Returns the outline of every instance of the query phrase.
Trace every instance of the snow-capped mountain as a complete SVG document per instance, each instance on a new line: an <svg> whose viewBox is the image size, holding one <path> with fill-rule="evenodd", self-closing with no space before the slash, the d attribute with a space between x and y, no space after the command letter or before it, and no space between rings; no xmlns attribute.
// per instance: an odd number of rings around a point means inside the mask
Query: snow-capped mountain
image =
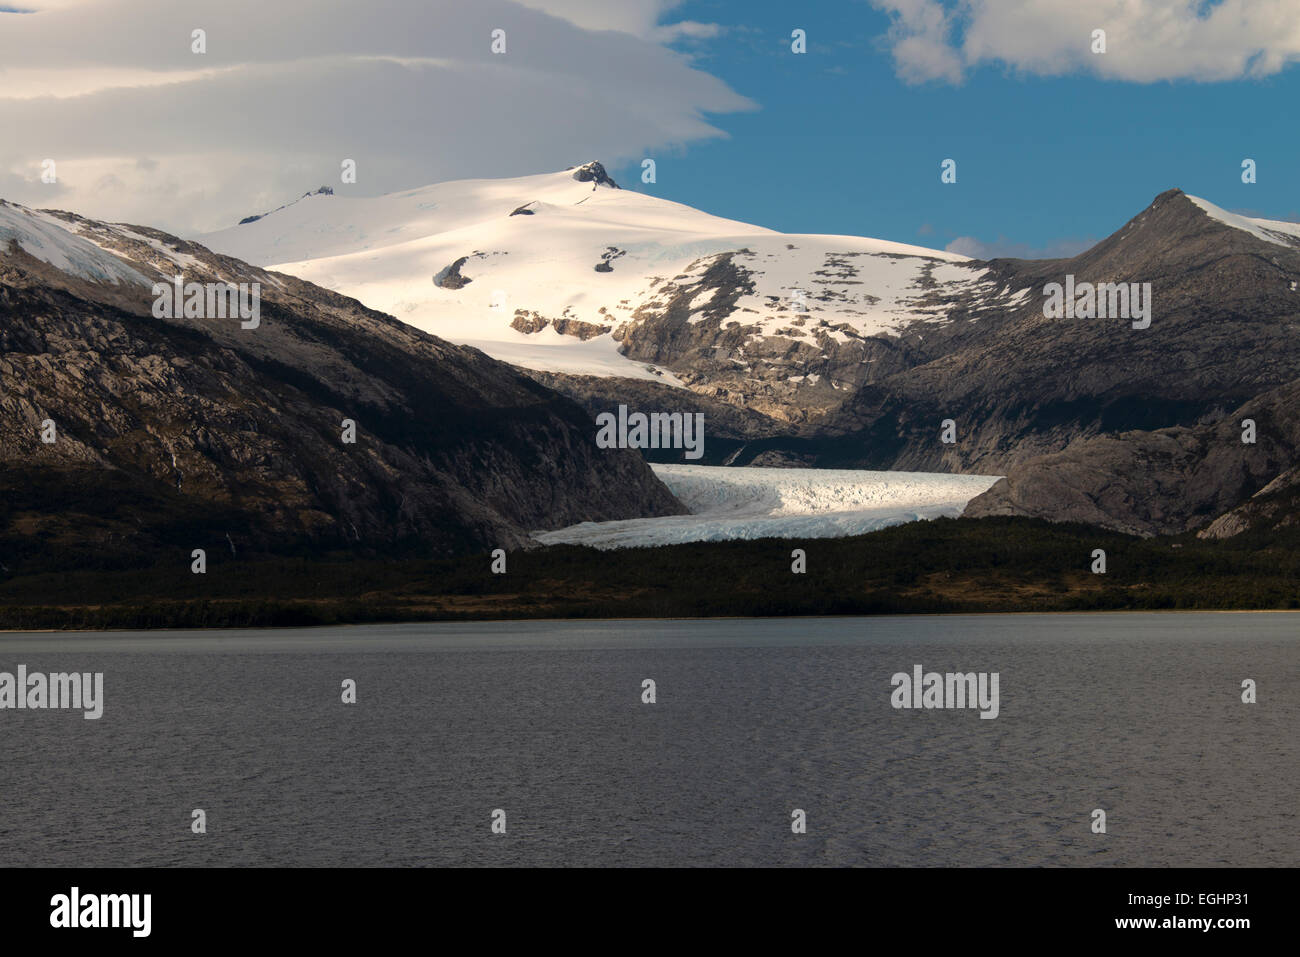
<svg viewBox="0 0 1300 957"><path fill-rule="evenodd" d="M270 273L147 227L97 222L66 212L32 210L0 200L0 578L21 569L95 567L185 559L196 546L213 556L289 550L448 554L525 544L531 531L583 522L678 514L684 510L633 450L598 448L590 419L581 408L504 363L421 332L344 296L286 275ZM221 284L258 286L258 322L206 307ZM160 308L159 294L178 273L200 293L182 309Z"/></svg>
<svg viewBox="0 0 1300 957"><path fill-rule="evenodd" d="M1069 259L1039 260L1000 259L984 264L1001 282L1032 292L1027 303L980 322L978 333L961 340L951 327L929 341L930 357L861 390L822 424L827 433L840 435L849 454L817 465L1004 473L1027 458L1055 454L1075 440L1108 434L1212 423L1255 396L1300 377L1300 224L1246 218L1172 188L1091 249ZM1140 329L1123 317L1055 317L1047 314L1047 289L1073 282L1081 290L1101 283L1149 286L1149 322ZM957 441L943 446L935 441L938 421L951 418L959 425Z"/></svg>
<svg viewBox="0 0 1300 957"><path fill-rule="evenodd" d="M1074 518L1143 531L1185 530L1223 514L1300 467L1290 435L1278 427L1254 445L1239 444L1215 459L1203 440L1257 399L1288 414L1300 368L1300 225L1238 214L1168 189L1108 238L1072 259L978 261L868 238L782 235L618 188L598 164L523 179L453 183L375 199L349 199L321 190L206 240L282 269L258 274L268 286L291 292L307 277L530 369L532 378L578 399L590 416L626 401L648 410L708 412L706 464L962 472L1008 477L972 502L967 514L1008 513ZM155 231L9 207L0 221L17 256L73 272L135 309L144 289L135 278L200 271L229 282L250 266ZM1062 319L1048 315L1042 298L1052 283L1149 285L1154 312L1140 331L1125 319ZM1168 479L1151 488L1143 470L1168 429L1193 429L1191 448L1171 459ZM1241 512L1224 529L1278 510L1271 505ZM940 424L952 420L955 440L939 441ZM1114 467L1095 467L1101 449ZM274 360L264 337L260 358Z"/></svg>
<svg viewBox="0 0 1300 957"><path fill-rule="evenodd" d="M574 169L513 179L456 181L370 199L316 193L249 222L197 239L209 248L343 292L419 328L535 371L651 380L681 386L792 422L834 407L862 384L899 367L903 333L919 339L933 325L976 320L985 312L1023 301L1024 290L1013 292L961 255L862 237L789 234L721 218L654 196L619 188L597 162Z"/></svg>

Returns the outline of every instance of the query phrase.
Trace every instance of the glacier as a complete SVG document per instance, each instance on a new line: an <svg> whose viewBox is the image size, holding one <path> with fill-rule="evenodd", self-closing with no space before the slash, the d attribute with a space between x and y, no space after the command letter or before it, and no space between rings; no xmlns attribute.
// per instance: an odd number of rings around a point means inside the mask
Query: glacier
<svg viewBox="0 0 1300 957"><path fill-rule="evenodd" d="M960 515L967 502L993 485L1001 476L913 472L652 464L653 471L690 511L691 515L580 524L556 530L531 532L533 538L544 545L575 544L605 549L668 545L688 542L767 538L810 539L856 535L907 522Z"/></svg>

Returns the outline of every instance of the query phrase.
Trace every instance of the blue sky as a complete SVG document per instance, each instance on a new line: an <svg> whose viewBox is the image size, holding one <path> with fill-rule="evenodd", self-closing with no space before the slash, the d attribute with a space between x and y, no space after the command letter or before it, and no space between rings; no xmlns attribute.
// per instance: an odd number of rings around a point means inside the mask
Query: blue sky
<svg viewBox="0 0 1300 957"><path fill-rule="evenodd" d="M674 47L692 53L698 65L759 104L760 110L712 118L730 137L657 154L657 184L641 186L638 164L623 164L613 173L620 183L724 215L787 231L868 235L943 248L959 237L973 238L998 254L1041 255L1072 252L1114 231L1164 190L1175 186L1231 209L1279 219L1300 219L1300 67L1288 66L1274 76L1218 82L1181 80L1140 83L1082 75L1040 77L995 62L968 69L963 82L904 83L884 42L890 18L863 2L797 4L759 0L743 4L694 0L673 9L673 18L722 24L722 33L703 42L677 42ZM808 53L792 54L789 35L795 26L807 31ZM1241 183L1241 161L1249 156L1259 164L1256 184ZM940 164L946 157L957 160L957 183L940 183Z"/></svg>

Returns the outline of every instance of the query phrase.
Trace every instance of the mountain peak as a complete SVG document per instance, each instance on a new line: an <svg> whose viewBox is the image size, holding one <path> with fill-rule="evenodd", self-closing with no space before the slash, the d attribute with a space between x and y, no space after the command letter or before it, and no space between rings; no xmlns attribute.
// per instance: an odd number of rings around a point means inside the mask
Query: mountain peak
<svg viewBox="0 0 1300 957"><path fill-rule="evenodd" d="M1223 242L1235 243L1248 236L1272 245L1292 249L1300 248L1300 223L1265 219L1250 215L1248 210L1231 211L1175 188L1160 193L1146 209L1110 238L1130 238L1144 230L1153 230L1161 234L1160 242L1167 243L1174 239L1186 242L1194 242L1205 236L1215 237L1221 251ZM1235 232L1226 232L1224 227L1229 228Z"/></svg>
<svg viewBox="0 0 1300 957"><path fill-rule="evenodd" d="M1180 273L1191 261L1206 265L1230 254L1253 255L1259 251L1258 241L1294 250L1300 247L1300 224L1250 218L1221 208L1174 187L1157 195L1148 206L1109 236L1071 260L1073 270L1081 275L1086 272L1101 277L1150 275L1174 270ZM1044 275L1057 268L1054 262L1045 260L1033 270Z"/></svg>
<svg viewBox="0 0 1300 957"><path fill-rule="evenodd" d="M310 190L302 195L299 199L283 205L275 209L265 213L252 215L244 218L239 221L238 225L245 225L256 222L273 213L281 211L303 199L318 195L331 196L335 194L333 188L327 185L323 185L314 190Z"/></svg>
<svg viewBox="0 0 1300 957"><path fill-rule="evenodd" d="M615 189L620 188L616 182L609 176L601 163L597 161L592 161L575 168L571 167L574 179L580 182L593 182L593 189L600 185L606 185Z"/></svg>

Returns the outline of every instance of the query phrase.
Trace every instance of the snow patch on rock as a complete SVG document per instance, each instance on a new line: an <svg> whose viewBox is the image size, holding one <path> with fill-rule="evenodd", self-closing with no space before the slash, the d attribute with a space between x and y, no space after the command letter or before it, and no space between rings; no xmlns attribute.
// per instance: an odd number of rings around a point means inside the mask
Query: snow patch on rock
<svg viewBox="0 0 1300 957"><path fill-rule="evenodd" d="M96 282L117 284L130 283L148 286L150 281L107 251L72 232L59 220L44 213L0 200L0 243L6 248L13 243L33 257L71 275Z"/></svg>
<svg viewBox="0 0 1300 957"><path fill-rule="evenodd" d="M1247 232L1259 239L1285 247L1292 247L1300 245L1300 223L1267 220L1252 218L1229 212L1203 199L1190 195L1186 197L1213 219L1237 229Z"/></svg>

